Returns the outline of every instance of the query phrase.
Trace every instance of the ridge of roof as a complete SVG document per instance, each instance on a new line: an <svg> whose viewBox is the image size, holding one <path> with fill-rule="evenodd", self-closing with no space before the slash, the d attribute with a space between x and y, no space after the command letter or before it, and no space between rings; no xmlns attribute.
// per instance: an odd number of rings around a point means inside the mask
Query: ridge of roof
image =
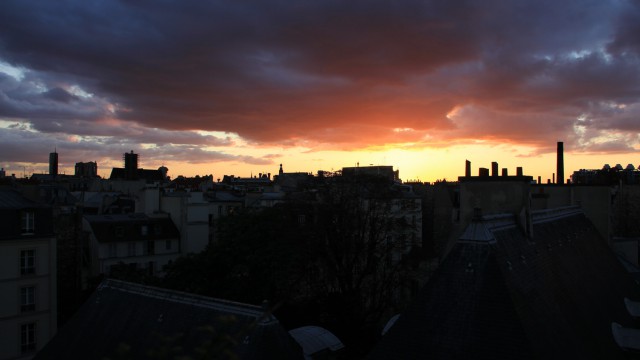
<svg viewBox="0 0 640 360"><path fill-rule="evenodd" d="M210 309L223 312L250 317L272 321L278 321L270 314L265 313L269 310L259 306L218 299L179 291L132 283L114 279L106 279L97 288L98 292L106 288L110 288L116 290L133 294L162 300Z"/></svg>
<svg viewBox="0 0 640 360"><path fill-rule="evenodd" d="M581 214L583 214L582 208L578 205L568 206L555 208L532 211L531 215L533 224L536 224L553 221L564 218Z"/></svg>

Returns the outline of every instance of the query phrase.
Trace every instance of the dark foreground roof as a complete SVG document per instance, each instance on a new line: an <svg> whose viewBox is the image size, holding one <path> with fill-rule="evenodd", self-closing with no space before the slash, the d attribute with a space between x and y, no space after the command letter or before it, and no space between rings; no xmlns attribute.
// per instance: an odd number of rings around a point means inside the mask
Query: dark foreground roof
<svg viewBox="0 0 640 360"><path fill-rule="evenodd" d="M302 359L302 350L281 326L276 318L259 307L220 300L179 292L113 280L105 280L75 315L37 355L34 359L57 359L150 358L157 359L185 357L192 359L210 358L233 359Z"/></svg>
<svg viewBox="0 0 640 360"><path fill-rule="evenodd" d="M383 338L370 355L370 359L415 358L444 359L497 359L550 358L615 359L628 356L614 342L611 331L611 322L618 322L624 326L637 327L625 309L624 298L640 299L638 286L620 264L592 224L583 214L574 212L571 216L559 217L533 223L533 238L529 239L514 225L489 229L494 237L480 241L459 241L438 271L413 303Z"/></svg>

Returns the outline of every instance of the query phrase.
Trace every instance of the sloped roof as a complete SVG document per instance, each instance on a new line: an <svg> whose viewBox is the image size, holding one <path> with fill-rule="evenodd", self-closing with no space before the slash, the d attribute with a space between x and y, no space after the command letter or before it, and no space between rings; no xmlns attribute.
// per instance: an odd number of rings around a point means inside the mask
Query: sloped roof
<svg viewBox="0 0 640 360"><path fill-rule="evenodd" d="M100 242L123 241L153 240L172 239L180 237L179 231L173 222L169 217L155 218L142 213L135 213L133 214L112 214L90 215L84 215L84 219L88 222L96 238ZM143 226L146 226L146 231L142 230Z"/></svg>
<svg viewBox="0 0 640 360"><path fill-rule="evenodd" d="M321 327L315 326L305 326L290 330L289 333L302 347L306 359L312 359L314 354L324 351L329 351L334 352L343 349L344 347L343 343L331 332Z"/></svg>
<svg viewBox="0 0 640 360"><path fill-rule="evenodd" d="M633 327L633 321L625 309L624 297L640 300L640 291L588 219L581 213L573 211L564 216L543 217L533 224L533 237L528 239L516 225L490 229L496 242L459 241L438 270L413 303L383 338L370 355L370 359L407 358L453 359L458 358L490 358L494 359L551 358L612 359L625 357L625 353L615 344L611 330L611 322Z"/></svg>
<svg viewBox="0 0 640 360"><path fill-rule="evenodd" d="M482 243L469 243L458 243L440 267L437 273L427 284L410 307L404 312L376 347L371 355L371 359L427 359L467 359L471 358L520 359L532 358L531 350L513 304L510 300L507 287L501 275L497 260L491 247Z"/></svg>
<svg viewBox="0 0 640 360"><path fill-rule="evenodd" d="M266 359L302 359L302 350L280 325L277 319L260 307L221 300L114 280L105 280L75 315L37 355L34 359L99 359L106 358L171 358L185 356L195 359L202 358L204 352L211 358Z"/></svg>
<svg viewBox="0 0 640 360"><path fill-rule="evenodd" d="M0 209L21 209L42 207L42 205L31 200L25 197L19 192L13 189L0 189Z"/></svg>

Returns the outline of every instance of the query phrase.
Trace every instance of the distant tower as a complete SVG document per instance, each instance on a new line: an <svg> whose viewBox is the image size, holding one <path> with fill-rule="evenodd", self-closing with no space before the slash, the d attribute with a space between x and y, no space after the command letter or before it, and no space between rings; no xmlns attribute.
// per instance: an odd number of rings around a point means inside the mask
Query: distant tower
<svg viewBox="0 0 640 360"><path fill-rule="evenodd" d="M163 181L164 180L167 180L167 174L169 169L167 167L163 166L161 166L158 170L161 172Z"/></svg>
<svg viewBox="0 0 640 360"><path fill-rule="evenodd" d="M54 177L58 175L58 155L56 150L53 151L55 152L50 153L49 156L49 174Z"/></svg>
<svg viewBox="0 0 640 360"><path fill-rule="evenodd" d="M132 149L130 153L124 153L123 157L124 161L125 175L125 179L129 180L133 180L137 179L138 159L138 154L135 154Z"/></svg>
<svg viewBox="0 0 640 360"><path fill-rule="evenodd" d="M280 176L283 175L283 171L282 164L280 164L279 173Z"/></svg>
<svg viewBox="0 0 640 360"><path fill-rule="evenodd" d="M79 162L75 164L75 176L77 177L81 177L92 178L97 177L97 162Z"/></svg>
<svg viewBox="0 0 640 360"><path fill-rule="evenodd" d="M563 146L563 142L557 142L557 172L556 170L557 178L557 184L564 184L564 167Z"/></svg>

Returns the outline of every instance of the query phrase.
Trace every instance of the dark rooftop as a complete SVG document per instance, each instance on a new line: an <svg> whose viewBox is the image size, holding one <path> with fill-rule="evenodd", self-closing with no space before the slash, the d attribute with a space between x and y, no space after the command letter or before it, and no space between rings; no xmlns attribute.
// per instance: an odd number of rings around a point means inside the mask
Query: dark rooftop
<svg viewBox="0 0 640 360"><path fill-rule="evenodd" d="M19 191L11 189L0 189L0 209L19 209L34 208L41 207L42 205L27 198L22 195Z"/></svg>
<svg viewBox="0 0 640 360"><path fill-rule="evenodd" d="M136 180L141 179L139 180L154 181L164 181L163 173L159 170L145 169L136 169ZM127 179L127 174L124 168L113 168L109 180Z"/></svg>
<svg viewBox="0 0 640 360"><path fill-rule="evenodd" d="M169 217L150 217L142 213L136 213L132 214L114 214L92 215L84 215L84 219L89 223L97 240L101 242L118 241L157 240L179 238L179 231L173 222Z"/></svg>
<svg viewBox="0 0 640 360"><path fill-rule="evenodd" d="M187 358L288 359L302 359L302 350L281 326L275 317L260 307L114 280L105 280L75 315L37 355L34 359L64 359L143 358Z"/></svg>
<svg viewBox="0 0 640 360"><path fill-rule="evenodd" d="M609 359L624 358L628 355L614 343L610 323L615 322L634 328L633 320L625 309L624 298L640 299L638 286L624 269L589 220L579 211L564 209L565 217L558 212L534 216L533 237L528 239L516 225L505 226L504 218L493 217L488 221L498 225L489 229L494 239L488 239L484 231L467 231L468 235L479 234L484 238L460 240L413 303L383 338L371 354L371 359L406 358L454 359L471 358L511 359L516 358L556 358Z"/></svg>

